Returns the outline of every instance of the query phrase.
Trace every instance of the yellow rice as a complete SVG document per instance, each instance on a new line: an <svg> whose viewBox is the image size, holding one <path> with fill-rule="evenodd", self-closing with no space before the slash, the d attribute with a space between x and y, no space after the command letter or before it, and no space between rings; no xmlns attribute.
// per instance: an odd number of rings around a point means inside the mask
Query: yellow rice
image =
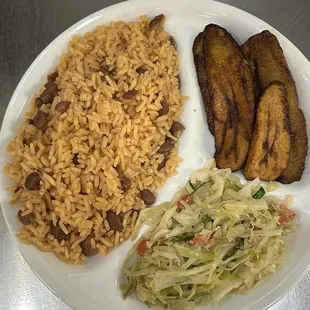
<svg viewBox="0 0 310 310"><path fill-rule="evenodd" d="M22 216L34 212L35 220L31 225L23 225L18 234L20 240L27 244L34 244L44 251L54 251L62 261L74 264L84 263L86 259L79 244L88 236L92 236L91 242L103 256L129 238L140 211L145 206L139 195L140 191L146 188L154 192L165 184L166 179L176 173L176 169L180 161L177 151L177 142L171 152L165 167L159 171L157 167L164 157L156 152L167 137L177 140L169 132L172 122L179 120L184 100L180 94L178 85L179 65L177 52L169 40L169 34L161 28L157 30L149 30L149 19L144 15L136 22L112 21L109 25L97 26L95 30L80 37L76 36L69 42L67 52L62 55L57 69L59 74L55 82L60 91L51 104L45 104L41 108L48 116L48 128L44 131L38 129L27 121L36 113L35 96L30 103L30 108L17 136L8 145L7 150L12 156L12 161L5 166L4 172L15 180L16 186L12 187L12 203L19 202ZM28 173L39 170L41 177L40 190L28 191L23 187ZM117 214L122 214L123 231L112 231L107 218L107 210L112 210ZM130 189L123 193L115 166L119 166L132 181ZM69 240L58 241L50 232L51 225L57 223L70 236ZM114 78L106 77L106 83L101 82L103 74L99 69L104 59L110 71L114 72ZM60 114L55 112L56 103L64 100L72 102L67 112ZM134 89L139 93L133 101L123 101L123 93ZM169 114L164 116L158 116L163 98L169 102ZM126 113L128 105L135 105L136 115L132 120ZM76 166L71 162L74 153L79 153L80 165ZM141 65L149 69L146 73L138 75L136 71ZM81 194L82 187L86 195Z"/></svg>

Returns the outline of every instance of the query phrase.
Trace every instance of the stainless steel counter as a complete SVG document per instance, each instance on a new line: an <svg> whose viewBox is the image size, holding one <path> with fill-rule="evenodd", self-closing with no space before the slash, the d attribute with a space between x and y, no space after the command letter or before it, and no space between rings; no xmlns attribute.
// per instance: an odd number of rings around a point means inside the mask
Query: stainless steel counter
<svg viewBox="0 0 310 310"><path fill-rule="evenodd" d="M106 6L119 2L119 0L0 0L0 121L2 121L9 100L18 82L25 71L42 49L52 41L55 37L72 24L84 17ZM67 310L71 309L46 288L23 260L9 234L0 208L0 309L7 310ZM310 59L310 1L306 0L224 0L223 2L240 8L253 14L271 24L286 36ZM310 310L310 274L308 274L289 294L271 308L274 310L287 309L292 310Z"/></svg>

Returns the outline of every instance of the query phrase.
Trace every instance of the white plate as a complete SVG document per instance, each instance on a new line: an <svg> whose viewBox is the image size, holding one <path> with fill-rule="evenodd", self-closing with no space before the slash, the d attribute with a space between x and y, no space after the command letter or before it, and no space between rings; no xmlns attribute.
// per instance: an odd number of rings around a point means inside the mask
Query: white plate
<svg viewBox="0 0 310 310"><path fill-rule="evenodd" d="M301 105L309 124L310 118L310 107L308 103L310 88L310 64L298 49L280 33L266 23L243 11L215 1L199 0L136 0L122 3L99 11L77 23L58 37L40 54L27 71L16 89L9 104L2 126L0 141L1 168L9 159L5 151L6 145L16 132L33 93L38 91L47 74L54 69L73 34L81 34L93 29L98 24L107 23L111 20L123 19L127 21L135 20L142 14L153 16L163 12L167 16L166 28L176 39L180 53L182 92L190 96L186 104L183 119L186 129L181 139L180 154L185 160L179 167L179 174L168 181L164 189L160 192L158 201L169 199L177 188L184 183L190 172L200 167L205 159L213 155L214 149L214 141L208 130L192 57L192 45L195 36L209 23L217 23L228 29L239 43L243 43L248 37L267 28L278 37L297 85ZM19 249L25 259L37 274L58 296L75 309L131 309L136 310L148 308L131 297L124 302L118 289L117 280L121 262L131 245L128 241L106 257L97 256L89 260L85 266L70 266L60 262L53 254L40 252L33 246L25 246L17 241ZM221 302L221 309L255 309L260 310L271 305L282 296L304 275L310 262L310 250L306 236L310 235L310 216L308 204L310 199L310 175L308 162L301 182L281 187L277 194L293 193L295 197L295 206L300 222L297 232L288 240L287 263L277 274L269 279L261 286L253 290L246 296L234 296ZM17 208L8 206L9 196L4 189L11 183L2 173L0 179L1 203L5 217L11 233L14 237L20 225L16 219Z"/></svg>

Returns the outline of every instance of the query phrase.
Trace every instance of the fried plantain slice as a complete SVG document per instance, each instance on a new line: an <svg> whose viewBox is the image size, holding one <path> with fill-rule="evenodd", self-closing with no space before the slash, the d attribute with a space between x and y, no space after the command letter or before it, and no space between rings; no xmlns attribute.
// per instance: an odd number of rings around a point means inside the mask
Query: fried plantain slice
<svg viewBox="0 0 310 310"><path fill-rule="evenodd" d="M198 83L200 88L207 116L207 120L209 128L211 134L214 134L214 127L213 116L210 97L208 91L207 81L206 77L204 61L203 48L204 35L201 31L197 36L194 41L193 48L193 53L195 66L197 74Z"/></svg>
<svg viewBox="0 0 310 310"><path fill-rule="evenodd" d="M231 35L223 28L217 25L211 24L205 27L203 34L203 52L205 72L205 77L203 86L207 88L207 109L212 109L212 122L214 130L216 152L215 153L216 164L220 168L230 168L234 171L239 170L243 165L246 159L252 133L254 117L255 104L253 78L248 63L244 58L240 47ZM194 51L196 46L196 52L202 39L200 35L194 44Z"/></svg>
<svg viewBox="0 0 310 310"><path fill-rule="evenodd" d="M290 122L288 116L288 106L287 99L288 97L285 84L278 82L274 82L265 90L258 103L256 121L248 156L244 171L244 175L247 180L251 180L257 177L265 181L272 181L277 179L287 166L290 155L291 145L291 131Z"/></svg>
<svg viewBox="0 0 310 310"><path fill-rule="evenodd" d="M260 90L257 78L256 69L255 63L250 59L246 59L247 63L248 61L249 68L250 68L253 80L254 92L255 104L259 101L260 95Z"/></svg>
<svg viewBox="0 0 310 310"><path fill-rule="evenodd" d="M306 124L304 115L302 111L299 107L296 87L282 50L277 38L267 30L251 37L242 47L243 52L246 57L255 64L257 78L260 90L260 92L264 91L273 81L279 81L285 84L288 95L288 113L292 130L292 144L290 158L287 167L281 174L278 179L281 183L291 183L301 179L305 166L305 162L308 150L308 141L306 129Z"/></svg>

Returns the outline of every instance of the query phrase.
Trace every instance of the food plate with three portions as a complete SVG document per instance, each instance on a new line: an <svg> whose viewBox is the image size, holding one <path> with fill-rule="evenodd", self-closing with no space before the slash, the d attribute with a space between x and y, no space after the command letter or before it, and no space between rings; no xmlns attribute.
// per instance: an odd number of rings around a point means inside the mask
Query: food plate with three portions
<svg viewBox="0 0 310 310"><path fill-rule="evenodd" d="M308 201L310 197L310 174L307 156L307 124L310 119L310 64L303 54L283 35L265 22L239 9L214 1L192 0L136 0L122 3L103 9L76 23L47 46L28 69L13 94L3 121L1 132L1 203L5 219L23 257L38 276L53 292L74 309L147 309L148 305L185 309L196 307L203 309L218 303L220 309L245 309L258 310L270 307L290 290L309 270L310 251L306 237L310 232ZM137 242L130 240L133 230L140 238L145 229L138 231L134 224L148 224L151 230ZM130 249L139 265L122 265ZM251 37L248 46L242 46Z"/></svg>

